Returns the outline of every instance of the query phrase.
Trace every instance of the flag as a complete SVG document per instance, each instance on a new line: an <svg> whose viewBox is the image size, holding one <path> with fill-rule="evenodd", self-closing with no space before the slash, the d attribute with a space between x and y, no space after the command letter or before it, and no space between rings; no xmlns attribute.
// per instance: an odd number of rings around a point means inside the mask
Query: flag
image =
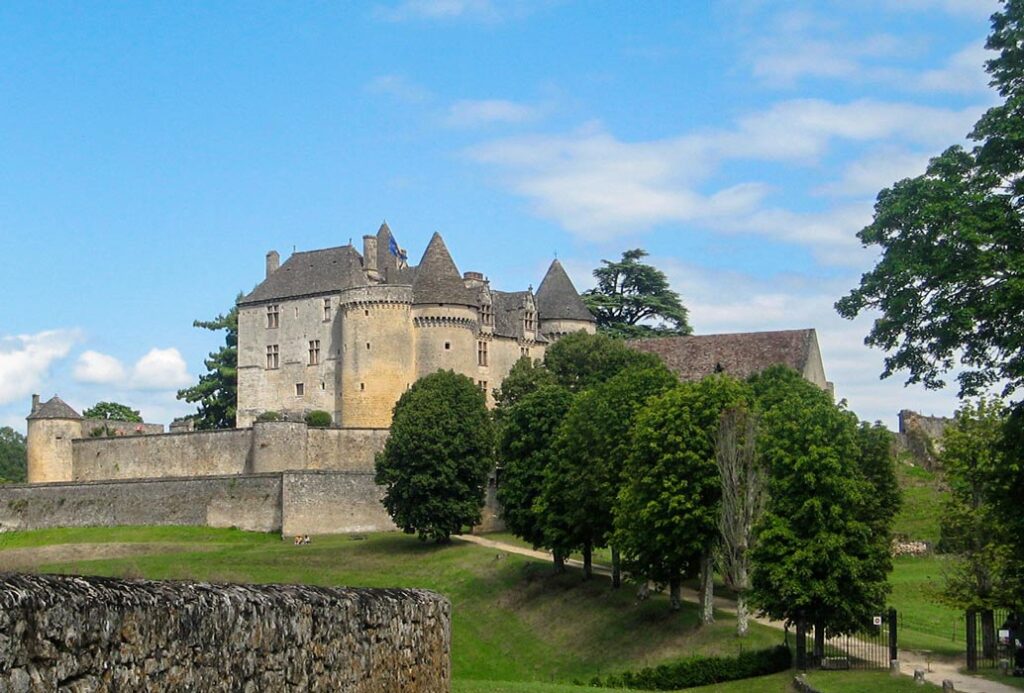
<svg viewBox="0 0 1024 693"><path fill-rule="evenodd" d="M390 235L389 240L389 252L394 256L403 261L407 259L407 253L402 249L398 245L394 237Z"/></svg>

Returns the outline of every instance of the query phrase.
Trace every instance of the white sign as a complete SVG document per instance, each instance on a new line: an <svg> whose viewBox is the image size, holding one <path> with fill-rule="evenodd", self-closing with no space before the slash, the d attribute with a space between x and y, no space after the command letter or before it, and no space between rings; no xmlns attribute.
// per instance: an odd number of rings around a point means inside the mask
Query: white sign
<svg viewBox="0 0 1024 693"><path fill-rule="evenodd" d="M883 622L883 620L882 616L874 616L873 619L873 625L876 626L881 626Z"/></svg>
<svg viewBox="0 0 1024 693"><path fill-rule="evenodd" d="M1007 629L1000 629L998 632L998 639L1001 644L1008 644L1010 637L1010 631Z"/></svg>

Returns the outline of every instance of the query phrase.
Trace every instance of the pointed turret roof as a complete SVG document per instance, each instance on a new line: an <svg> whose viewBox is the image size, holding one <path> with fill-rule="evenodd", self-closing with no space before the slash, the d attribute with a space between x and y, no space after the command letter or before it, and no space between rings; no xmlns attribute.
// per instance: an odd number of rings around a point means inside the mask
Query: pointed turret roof
<svg viewBox="0 0 1024 693"><path fill-rule="evenodd" d="M30 420L37 419L70 419L77 420L82 419L82 416L56 395L43 404L34 412L26 418Z"/></svg>
<svg viewBox="0 0 1024 693"><path fill-rule="evenodd" d="M432 237L417 268L413 288L413 304L450 303L464 305L478 305L479 300L475 293L467 288L439 233L435 232Z"/></svg>
<svg viewBox="0 0 1024 693"><path fill-rule="evenodd" d="M560 262L555 258L536 292L536 302L540 318L544 320L574 320L592 322L596 322L595 318L583 302Z"/></svg>

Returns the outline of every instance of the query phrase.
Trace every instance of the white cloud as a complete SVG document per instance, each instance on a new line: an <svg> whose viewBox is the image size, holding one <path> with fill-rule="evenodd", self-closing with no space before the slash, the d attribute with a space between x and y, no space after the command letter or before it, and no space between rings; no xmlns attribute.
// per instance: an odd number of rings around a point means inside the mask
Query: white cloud
<svg viewBox="0 0 1024 693"><path fill-rule="evenodd" d="M27 396L40 386L55 362L66 357L75 343L82 337L77 330L50 330L31 335L23 335L0 337L0 404L5 404Z"/></svg>
<svg viewBox="0 0 1024 693"><path fill-rule="evenodd" d="M192 378L187 371L187 366L179 351L175 348L161 349L153 348L136 362L132 369L131 378L131 387L138 389L152 389L156 390L182 387L191 383Z"/></svg>
<svg viewBox="0 0 1024 693"><path fill-rule="evenodd" d="M536 107L507 100L494 99L484 100L460 100L451 105L445 118L445 124L454 127L475 127L495 123L521 123L533 121L540 117L540 110Z"/></svg>
<svg viewBox="0 0 1024 693"><path fill-rule="evenodd" d="M126 377L125 368L117 358L88 349L80 355L73 370L73 377L80 382L100 384L118 384L123 382Z"/></svg>
<svg viewBox="0 0 1024 693"><path fill-rule="evenodd" d="M891 11L943 11L951 14L977 18L987 18L999 9L998 1L994 0L875 0L879 4Z"/></svg>
<svg viewBox="0 0 1024 693"><path fill-rule="evenodd" d="M429 90L412 82L403 76L395 74L379 75L366 84L365 88L368 92L387 96L401 102L410 104L417 103L422 103L431 99L432 95Z"/></svg>
<svg viewBox="0 0 1024 693"><path fill-rule="evenodd" d="M820 186L816 192L839 196L862 196L869 195L873 198L880 190L902 179L919 175L924 172L931 155L907 150L899 146L884 146L870 151L862 157L847 164L840 180Z"/></svg>
<svg viewBox="0 0 1024 693"><path fill-rule="evenodd" d="M747 180L704 191L705 183L726 161L788 162L814 165L838 139L861 144L894 140L937 149L962 138L980 112L980 107L957 110L865 100L841 104L815 99L783 101L763 111L740 118L731 129L690 134L658 140L630 142L621 141L594 122L568 134L504 138L479 145L467 152L474 161L496 167L501 173L500 182L528 200L537 215L554 220L579 237L600 242L669 222L698 222L711 229L759 234L816 247L857 247L852 234L870 220L870 207L844 207L814 214L801 214L762 206L771 189L763 182ZM866 185L867 174L850 171L848 185ZM821 256L847 258L846 251Z"/></svg>
<svg viewBox="0 0 1024 693"><path fill-rule="evenodd" d="M916 75L908 75L907 83L912 89L928 92L977 93L989 91L988 76L984 69L985 62L995 55L985 49L983 43L979 42L966 47L949 58L942 67L924 71Z"/></svg>

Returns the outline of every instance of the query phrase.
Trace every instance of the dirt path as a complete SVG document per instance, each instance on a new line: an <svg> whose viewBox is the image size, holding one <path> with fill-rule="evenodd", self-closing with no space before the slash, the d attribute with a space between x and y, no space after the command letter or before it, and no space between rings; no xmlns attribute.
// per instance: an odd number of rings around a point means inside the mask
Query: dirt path
<svg viewBox="0 0 1024 693"><path fill-rule="evenodd" d="M908 650L900 650L901 673L911 677L915 669L925 670L925 680L941 687L944 680L952 681L957 692L970 693L1021 693L1021 689L961 673L954 664L934 661L928 662L924 654ZM454 535L455 539L502 551L549 561L553 560L549 552L535 550L486 538L478 535ZM714 597L715 608L728 613L735 613L735 602L721 597ZM785 627L783 623L762 617L751 616L751 620L763 625L781 630ZM699 592L683 587L682 598L699 604ZM592 568L595 574L610 576L612 570L607 566L595 563ZM569 558L566 563L574 567L582 568L582 561Z"/></svg>
<svg viewBox="0 0 1024 693"><path fill-rule="evenodd" d="M164 542L114 542L110 543L76 544L58 544L35 547L19 548L0 550L0 572L11 572L37 569L40 565L142 556L176 552L184 550L193 551L205 551L214 548L200 544Z"/></svg>

